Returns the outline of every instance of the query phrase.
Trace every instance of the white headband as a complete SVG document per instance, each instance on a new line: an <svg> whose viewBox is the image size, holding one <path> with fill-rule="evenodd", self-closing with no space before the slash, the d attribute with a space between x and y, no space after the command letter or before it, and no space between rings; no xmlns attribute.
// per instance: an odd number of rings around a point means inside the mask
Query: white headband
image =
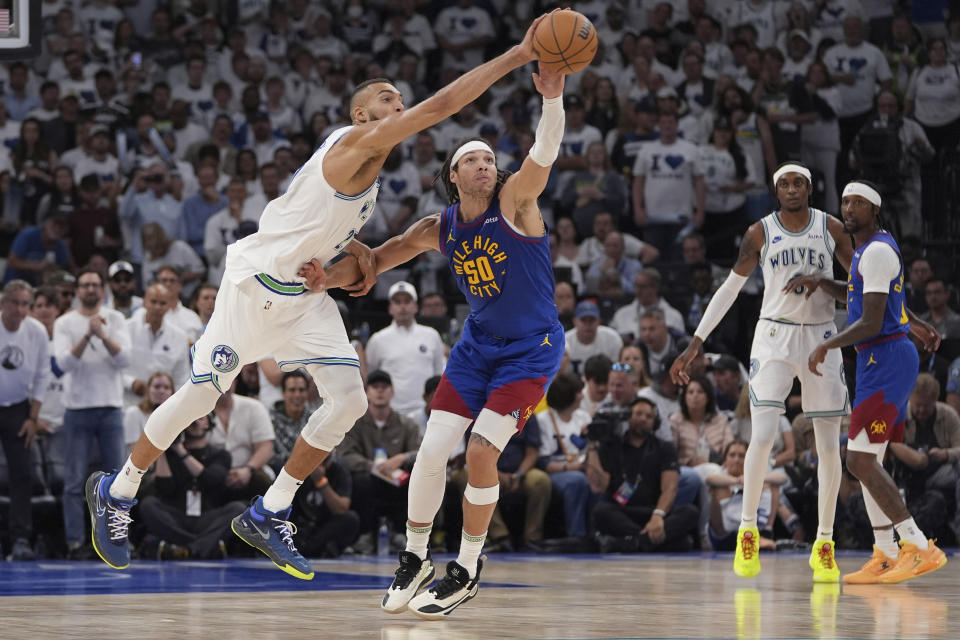
<svg viewBox="0 0 960 640"><path fill-rule="evenodd" d="M487 143L477 140L472 140L461 146L453 155L450 166L453 167L463 155L475 151L485 151L495 156L493 151Z"/></svg>
<svg viewBox="0 0 960 640"><path fill-rule="evenodd" d="M842 193L842 197L855 196L860 196L875 206L880 207L882 200L880 194L870 186L860 182L851 182L846 185Z"/></svg>
<svg viewBox="0 0 960 640"><path fill-rule="evenodd" d="M773 176L773 182L775 186L778 182L779 178L785 174L793 172L798 173L805 177L808 181L812 183L811 172L807 168L797 164L786 164L776 171Z"/></svg>

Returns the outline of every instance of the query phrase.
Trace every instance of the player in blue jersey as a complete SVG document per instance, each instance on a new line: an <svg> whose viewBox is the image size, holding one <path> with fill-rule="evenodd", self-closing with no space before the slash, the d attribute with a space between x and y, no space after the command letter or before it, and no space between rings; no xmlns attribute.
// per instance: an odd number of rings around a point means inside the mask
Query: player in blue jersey
<svg viewBox="0 0 960 640"><path fill-rule="evenodd" d="M946 555L920 531L907 509L894 482L881 465L888 443L902 441L908 402L918 375L919 360L916 348L909 338L910 322L905 304L903 263L898 245L892 235L882 229L879 215L881 196L871 183L856 181L847 184L842 194L841 210L845 229L853 236L856 247L846 283L808 276L816 282L794 282L814 288L821 287L848 306L848 327L819 345L809 356L808 368L819 376L818 365L824 361L828 350L853 345L857 351L856 393L849 431L847 467L863 484L865 503L876 537L873 557L859 571L844 576L844 582L856 584L901 582L936 570L946 564ZM894 529L900 538L900 549L894 541ZM931 347L936 348L940 339L936 337Z"/></svg>
<svg viewBox="0 0 960 640"><path fill-rule="evenodd" d="M451 204L444 212L419 220L409 230L374 250L378 274L429 250L440 251L448 258L455 280L471 306L460 341L455 345L432 403L430 417L410 480L406 549L400 553L397 574L380 607L396 614L407 609L426 619L441 619L477 594L482 561L480 555L490 520L499 497L498 457L511 437L523 428L561 364L565 340L553 298L554 282L548 235L536 201L546 184L564 132L563 75L542 70L532 78L544 101L534 144L519 171L513 175L497 169L494 151L479 138L456 145L440 172ZM416 596L418 590L432 580L435 572L427 547L432 523L444 495L447 458L472 422L473 428L466 454L468 481L463 500L464 521L459 557L447 564L446 573L432 588ZM326 273L328 286L343 286L360 278L353 258L347 258Z"/></svg>

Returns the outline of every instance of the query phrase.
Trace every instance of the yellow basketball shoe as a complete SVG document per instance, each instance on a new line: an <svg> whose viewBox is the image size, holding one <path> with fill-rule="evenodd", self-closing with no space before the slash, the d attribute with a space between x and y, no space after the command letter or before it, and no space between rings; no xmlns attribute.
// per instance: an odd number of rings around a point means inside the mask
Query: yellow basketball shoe
<svg viewBox="0 0 960 640"><path fill-rule="evenodd" d="M740 528L738 532L734 563L734 572L741 577L753 577L759 574L761 570L759 555L759 533L758 528L754 527L748 528Z"/></svg>
<svg viewBox="0 0 960 640"><path fill-rule="evenodd" d="M835 583L839 582L840 576L840 572L835 560L834 549L834 544L832 540L817 540L812 548L809 560L809 566L814 572L813 578L815 583Z"/></svg>
<svg viewBox="0 0 960 640"><path fill-rule="evenodd" d="M892 571L897 562L897 558L891 558L874 544L872 557L863 566L860 570L843 576L843 582L847 584L875 584L881 582L881 577Z"/></svg>
<svg viewBox="0 0 960 640"><path fill-rule="evenodd" d="M900 554L893 569L881 577L880 582L886 584L892 584L902 582L937 570L947 563L947 558L944 552L937 547L932 539L928 541L928 548L924 550L919 549L915 543L900 541Z"/></svg>

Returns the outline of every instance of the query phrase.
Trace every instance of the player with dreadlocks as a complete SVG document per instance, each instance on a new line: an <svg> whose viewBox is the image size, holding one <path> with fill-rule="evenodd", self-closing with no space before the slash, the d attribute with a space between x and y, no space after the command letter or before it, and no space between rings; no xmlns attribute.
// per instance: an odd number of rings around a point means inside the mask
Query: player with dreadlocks
<svg viewBox="0 0 960 640"><path fill-rule="evenodd" d="M840 282L825 278L809 277L799 284L813 290L819 287L848 306L848 326L816 347L809 357L808 369L816 375L829 350L854 345L857 351L856 390L849 431L847 467L863 484L863 496L876 539L872 558L858 571L844 576L844 581L851 584L898 583L937 570L948 562L945 554L921 532L905 506L897 487L881 465L888 443L902 441L908 401L917 379L919 359L916 347L909 339L910 321L905 304L903 262L897 242L889 232L883 229L880 217L881 197L876 187L865 181L855 181L846 185L842 195L841 208L845 230L852 235L856 246L847 281ZM895 541L894 530L900 538L899 549Z"/></svg>
<svg viewBox="0 0 960 640"><path fill-rule="evenodd" d="M548 237L537 202L557 156L564 131L562 99L564 76L541 68L532 80L543 97L542 113L531 152L515 175L497 169L494 151L480 139L467 140L454 147L440 173L451 204L444 212L422 219L405 232L373 250L378 274L431 249L447 256L456 282L472 307L460 340L452 349L446 369L432 402L430 416L410 479L406 549L400 552L396 576L380 606L392 614L408 609L426 619L440 619L477 594L482 561L479 556L499 494L497 460L510 438L521 430L560 367L564 349L564 332L553 300L554 282ZM416 595L436 574L427 548L433 520L444 495L447 459L473 421L474 425L466 453L468 481L463 500L464 523L458 559L447 564L446 573L430 590ZM347 286L361 278L355 259L347 258L327 271L327 286Z"/></svg>

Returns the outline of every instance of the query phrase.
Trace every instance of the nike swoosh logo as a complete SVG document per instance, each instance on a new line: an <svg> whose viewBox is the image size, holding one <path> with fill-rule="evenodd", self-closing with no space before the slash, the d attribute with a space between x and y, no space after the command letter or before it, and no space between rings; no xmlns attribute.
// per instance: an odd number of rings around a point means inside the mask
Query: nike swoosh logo
<svg viewBox="0 0 960 640"><path fill-rule="evenodd" d="M253 527L265 540L269 540L271 536L269 529L266 531L262 530L252 519L251 523Z"/></svg>
<svg viewBox="0 0 960 640"><path fill-rule="evenodd" d="M106 511L106 507L100 493L100 487L98 486L96 494L96 501L95 508L98 518L104 516ZM100 482L102 483L102 479Z"/></svg>

